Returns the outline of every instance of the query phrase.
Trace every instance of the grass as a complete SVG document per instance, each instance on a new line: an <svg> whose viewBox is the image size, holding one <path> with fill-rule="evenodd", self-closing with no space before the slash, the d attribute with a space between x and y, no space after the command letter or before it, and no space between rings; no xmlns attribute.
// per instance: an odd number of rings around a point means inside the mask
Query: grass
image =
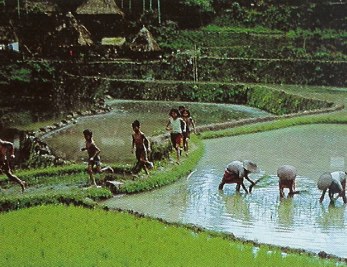
<svg viewBox="0 0 347 267"><path fill-rule="evenodd" d="M183 177L188 175L195 167L202 156L204 151L204 147L201 140L196 137L197 136L192 136L190 143L192 145L190 148L190 153L188 157L182 156L180 165L174 164L176 163L164 165L165 170L163 172L162 168L157 168L153 171L152 171L150 176L145 179L134 181L126 181L124 185L120 190L121 193L134 193L151 190L161 186L169 184L174 182Z"/></svg>
<svg viewBox="0 0 347 267"><path fill-rule="evenodd" d="M280 250L270 248L264 245L256 246L238 241L232 242L224 235L180 227L148 218L143 218L122 212L108 212L101 210L90 210L77 207L55 206L43 206L20 210L0 215L0 266L96 266L239 266L337 266L335 260L324 260L304 254L300 255L294 255L290 253L283 255Z"/></svg>
<svg viewBox="0 0 347 267"><path fill-rule="evenodd" d="M63 167L49 167L41 169L24 170L16 172L19 177L27 182L28 188L24 194L20 194L20 186L9 184L6 176L0 176L0 185L2 190L0 192L0 211L7 211L15 209L54 203L62 203L86 206L86 207L95 206L98 200L112 197L112 194L108 188L88 188L89 177L86 171L86 166L77 164ZM123 171L130 173L130 167L118 165L112 167L116 170L117 174L99 174L94 176L98 183L104 185L107 180L115 180L125 183L120 187L119 193L136 193L151 190L174 182L183 177L188 175L194 168L203 154L204 148L201 140L193 135L191 142L191 147L189 157L183 156L180 165L166 161L159 162L155 162L155 167L148 176L141 174L136 178L130 175L124 176Z"/></svg>
<svg viewBox="0 0 347 267"><path fill-rule="evenodd" d="M323 260L306 253L289 253L284 256L280 248L236 241L224 235L163 223L153 219L137 217L123 212L106 212L98 209L90 210L75 207L57 206L40 206L42 205L63 203L95 208L97 200L107 198L112 196L106 188L82 190L78 185L85 183L88 178L83 165L72 165L67 167L54 167L43 169L22 171L18 172L19 176L28 180L35 189L24 194L0 194L0 202L3 210L22 209L0 214L0 266L196 266L347 266L345 263L338 263L334 260ZM164 163L153 171L149 177L126 181L122 192L133 193L148 190L173 182L193 170L203 152L202 140L194 136L192 150L188 158L183 157L180 165ZM261 123L218 131L201 133L201 138L209 138L252 133L311 123L347 123L347 111L343 110L338 112L283 119L272 122ZM75 186L67 190L59 187L59 185ZM0 184L4 183L6 177L0 176ZM39 207L23 209L34 205Z"/></svg>
<svg viewBox="0 0 347 267"><path fill-rule="evenodd" d="M343 124L347 123L347 111L341 111L328 114L324 114L314 115L299 117L280 119L275 121L259 123L238 127L217 131L213 131L205 132L201 133L201 137L204 139L216 138L220 137L240 135L260 132L273 130L295 126L308 124L331 123Z"/></svg>
<svg viewBox="0 0 347 267"><path fill-rule="evenodd" d="M280 30L275 30L267 28L261 26L257 26L252 28L241 27L233 26L228 27L224 26L212 25L211 24L201 29L203 31L211 32L234 33L242 33L262 34L280 34L284 35L284 32Z"/></svg>

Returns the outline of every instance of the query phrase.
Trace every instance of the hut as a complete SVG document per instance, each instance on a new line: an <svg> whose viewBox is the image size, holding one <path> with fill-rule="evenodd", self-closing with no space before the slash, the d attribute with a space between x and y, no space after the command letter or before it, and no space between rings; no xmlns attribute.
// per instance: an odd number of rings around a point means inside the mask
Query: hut
<svg viewBox="0 0 347 267"><path fill-rule="evenodd" d="M80 15L118 15L124 17L124 14L117 5L114 0L87 0L86 2L77 8L76 13Z"/></svg>
<svg viewBox="0 0 347 267"><path fill-rule="evenodd" d="M159 55L161 51L161 49L158 44L155 40L153 36L145 26L144 25L131 42L129 46L129 48L133 55L139 58L151 58L155 57Z"/></svg>
<svg viewBox="0 0 347 267"><path fill-rule="evenodd" d="M75 58L79 52L84 51L86 47L90 47L93 43L90 33L86 27L78 22L71 12L68 12L65 16L59 19L58 18L59 22L54 31L50 33L50 37L47 41L49 47L50 55L54 55L65 56L69 58Z"/></svg>
<svg viewBox="0 0 347 267"><path fill-rule="evenodd" d="M95 40L100 41L104 37L114 36L118 36L122 35L124 28L124 15L123 11L119 8L114 0L88 0L85 2L76 9L77 18L91 31L92 35Z"/></svg>

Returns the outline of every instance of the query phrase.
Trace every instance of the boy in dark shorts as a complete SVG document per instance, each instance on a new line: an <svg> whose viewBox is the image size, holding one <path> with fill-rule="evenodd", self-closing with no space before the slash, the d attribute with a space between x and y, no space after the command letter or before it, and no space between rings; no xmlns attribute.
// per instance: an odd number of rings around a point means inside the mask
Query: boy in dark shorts
<svg viewBox="0 0 347 267"><path fill-rule="evenodd" d="M93 186L97 186L95 179L93 175L93 170L97 173L101 173L105 171L109 171L109 172L113 173L113 169L110 167L106 167L102 169L101 168L100 156L99 155L101 151L100 150L96 145L93 139L93 135L91 130L87 129L83 131L84 137L86 141L85 143L85 147L80 150L83 151L87 150L88 154L88 164L87 171L90 177Z"/></svg>
<svg viewBox="0 0 347 267"><path fill-rule="evenodd" d="M136 152L135 153L137 161L138 161L134 169L135 169L136 173L142 169L147 173L145 174L149 174L148 169L149 168L153 168L153 163L148 160L148 152L150 152L150 143L146 136L145 135L140 129L140 122L136 119L132 124L133 133L132 136L132 153Z"/></svg>
<svg viewBox="0 0 347 267"><path fill-rule="evenodd" d="M14 148L13 143L0 139L0 172L3 172L7 176L10 181L13 181L17 183L21 186L22 192L24 192L26 186L26 182L20 179L12 173L9 163L8 159L8 155L10 155L10 158L13 159L15 158L14 152Z"/></svg>

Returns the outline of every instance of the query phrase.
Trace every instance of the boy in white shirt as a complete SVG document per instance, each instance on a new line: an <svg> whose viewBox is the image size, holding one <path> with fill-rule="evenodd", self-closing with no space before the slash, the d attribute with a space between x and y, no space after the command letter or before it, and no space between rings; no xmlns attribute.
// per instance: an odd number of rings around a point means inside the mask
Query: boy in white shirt
<svg viewBox="0 0 347 267"><path fill-rule="evenodd" d="M176 152L177 162L179 165L181 151L183 148L183 132L185 132L185 125L186 125L183 119L179 116L179 110L174 108L170 110L169 115L170 116L169 121L167 124L166 129L167 130L171 132L170 136L172 145L175 148Z"/></svg>

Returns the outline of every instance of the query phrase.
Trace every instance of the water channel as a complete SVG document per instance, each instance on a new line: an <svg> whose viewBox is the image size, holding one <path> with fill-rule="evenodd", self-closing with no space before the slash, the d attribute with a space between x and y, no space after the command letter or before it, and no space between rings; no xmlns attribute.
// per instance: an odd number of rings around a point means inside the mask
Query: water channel
<svg viewBox="0 0 347 267"><path fill-rule="evenodd" d="M316 182L320 174L326 171L345 170L347 135L347 125L316 125L298 126L289 128L254 134L208 140L204 141L206 146L206 152L194 172L188 177L172 185L153 191L135 195L118 197L108 200L104 204L112 208L119 208L131 210L172 222L177 222L197 225L210 230L231 233L238 237L263 243L302 249L318 253L322 251L341 257L347 258L347 210L340 197L332 206L327 196L321 205L319 199L321 192L317 189ZM251 194L235 193L235 185L226 185L222 192L217 189L224 169L228 162L235 159L250 159L256 161L261 170L259 174L253 174L254 181L265 174L267 178L260 181ZM283 164L292 164L298 169L297 188L301 193L296 195L292 198L279 199L278 184L278 179L275 175L278 167Z"/></svg>

